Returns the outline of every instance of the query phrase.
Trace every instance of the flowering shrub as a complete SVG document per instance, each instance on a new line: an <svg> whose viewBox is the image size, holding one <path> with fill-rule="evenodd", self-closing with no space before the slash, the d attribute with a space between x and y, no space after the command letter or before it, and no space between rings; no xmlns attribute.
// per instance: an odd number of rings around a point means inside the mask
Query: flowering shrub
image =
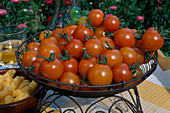
<svg viewBox="0 0 170 113"><path fill-rule="evenodd" d="M53 13L55 6L53 0L1 0L0 7L0 26L8 25L12 25L19 24L25 27L27 27L27 31L28 35L37 33L37 32L42 30L45 29L48 23L50 18L53 14Z"/></svg>

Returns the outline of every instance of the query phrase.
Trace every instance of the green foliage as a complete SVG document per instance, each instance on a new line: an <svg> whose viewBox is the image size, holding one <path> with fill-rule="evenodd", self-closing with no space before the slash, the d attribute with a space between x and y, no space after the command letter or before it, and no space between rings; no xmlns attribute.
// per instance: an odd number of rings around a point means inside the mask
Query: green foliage
<svg viewBox="0 0 170 113"><path fill-rule="evenodd" d="M1 0L0 7L0 9L4 9L7 10L7 14L5 15L0 15L0 26L8 25L25 24L28 26L27 31L28 36L32 34L36 33L45 29L48 23L47 19L48 17L53 15L53 11L55 6L54 3L55 5L54 1L53 4L46 4L46 1L44 0L31 0L28 2L26 2L22 1L18 3L14 3L10 0Z"/></svg>

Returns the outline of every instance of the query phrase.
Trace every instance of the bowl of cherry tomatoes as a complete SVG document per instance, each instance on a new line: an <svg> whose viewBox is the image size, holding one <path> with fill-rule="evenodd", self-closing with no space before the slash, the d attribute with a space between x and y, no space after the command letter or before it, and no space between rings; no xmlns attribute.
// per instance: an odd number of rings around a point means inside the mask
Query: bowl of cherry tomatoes
<svg viewBox="0 0 170 113"><path fill-rule="evenodd" d="M104 13L99 9L95 9L89 12L88 16L79 19L77 24L68 25L63 27L58 27L52 30L47 29L32 36L31 36L21 44L16 53L18 63L20 67L26 74L37 82L51 89L64 94L81 97L97 97L111 95L122 92L135 87L147 78L156 69L157 63L157 50L163 46L164 40L157 30L153 28L149 28L142 34L137 31L138 30L127 28L120 28L120 22L119 18L114 15L112 15L105 17Z"/></svg>

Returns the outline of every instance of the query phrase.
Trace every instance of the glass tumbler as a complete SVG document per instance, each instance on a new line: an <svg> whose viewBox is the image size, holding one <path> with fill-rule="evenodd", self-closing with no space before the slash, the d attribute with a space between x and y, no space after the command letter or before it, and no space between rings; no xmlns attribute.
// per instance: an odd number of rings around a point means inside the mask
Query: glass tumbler
<svg viewBox="0 0 170 113"><path fill-rule="evenodd" d="M21 43L26 39L26 28L22 26L16 25L8 25L6 26L0 26L0 66L11 65L17 65L17 62L15 52L18 48Z"/></svg>

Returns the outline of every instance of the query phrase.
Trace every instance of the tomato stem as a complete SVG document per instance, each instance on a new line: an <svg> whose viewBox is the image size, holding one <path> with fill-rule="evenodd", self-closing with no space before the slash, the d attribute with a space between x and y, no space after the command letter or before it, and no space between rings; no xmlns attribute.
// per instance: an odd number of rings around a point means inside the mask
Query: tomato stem
<svg viewBox="0 0 170 113"><path fill-rule="evenodd" d="M107 46L103 46L107 49L110 50L117 48L115 47L117 46L111 47L107 41L105 41L106 45Z"/></svg>
<svg viewBox="0 0 170 113"><path fill-rule="evenodd" d="M54 53L52 52L51 52L49 57L47 58L46 58L42 56L37 56L43 58L49 62L51 62L55 60L55 51Z"/></svg>
<svg viewBox="0 0 170 113"><path fill-rule="evenodd" d="M93 55L94 54L90 53L91 55L88 54L85 47L84 49L83 47L84 56L83 54L83 59L90 59Z"/></svg>
<svg viewBox="0 0 170 113"><path fill-rule="evenodd" d="M146 60L153 58L150 54L151 52L151 51L147 51L144 56L145 57L145 61Z"/></svg>
<svg viewBox="0 0 170 113"><path fill-rule="evenodd" d="M60 61L63 61L71 59L72 55L69 54L68 51L67 52L64 48L65 52L65 56L61 56L63 55L61 54L58 53L58 54L60 57Z"/></svg>
<svg viewBox="0 0 170 113"><path fill-rule="evenodd" d="M44 38L49 38L51 35L49 31L47 30L48 31L44 32Z"/></svg>
<svg viewBox="0 0 170 113"><path fill-rule="evenodd" d="M89 36L85 34L85 36L88 38L83 40L86 41L87 41L96 37L89 35L91 36Z"/></svg>
<svg viewBox="0 0 170 113"><path fill-rule="evenodd" d="M107 64L108 61L107 56L99 55L98 53L97 60L98 58L98 63L101 64ZM104 56L104 60L103 58Z"/></svg>
<svg viewBox="0 0 170 113"><path fill-rule="evenodd" d="M32 72L33 70L34 72L35 65L32 65L32 63L31 63L31 67L25 67L25 69L27 69Z"/></svg>

